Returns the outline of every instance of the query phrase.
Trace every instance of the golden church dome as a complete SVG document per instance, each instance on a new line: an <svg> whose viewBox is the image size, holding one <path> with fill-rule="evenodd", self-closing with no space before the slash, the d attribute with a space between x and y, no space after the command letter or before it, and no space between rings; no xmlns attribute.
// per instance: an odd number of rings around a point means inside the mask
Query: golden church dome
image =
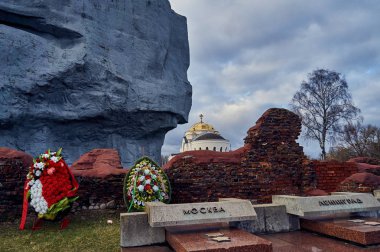
<svg viewBox="0 0 380 252"><path fill-rule="evenodd" d="M219 132L215 130L214 126L210 124L203 122L203 117L202 113L199 117L200 117L200 121L192 125L185 134L183 138L182 137L182 142L180 150L181 153L187 151L208 150L213 151L226 152L231 150L230 143L228 140L221 136Z"/></svg>
<svg viewBox="0 0 380 252"><path fill-rule="evenodd" d="M216 132L214 127L210 124L204 123L203 120L203 116L201 113L200 117L201 121L192 125L188 131L188 132L205 131L212 132Z"/></svg>
<svg viewBox="0 0 380 252"><path fill-rule="evenodd" d="M213 131L215 130L213 126L209 124L205 123L198 122L191 126L191 129L190 127L189 132L200 131Z"/></svg>

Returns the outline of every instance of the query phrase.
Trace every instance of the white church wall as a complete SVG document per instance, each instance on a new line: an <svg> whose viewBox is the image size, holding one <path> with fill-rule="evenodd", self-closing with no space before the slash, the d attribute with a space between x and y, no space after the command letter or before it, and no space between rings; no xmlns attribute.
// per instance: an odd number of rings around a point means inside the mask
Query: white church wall
<svg viewBox="0 0 380 252"><path fill-rule="evenodd" d="M189 144L189 150L202 150L221 151L225 152L230 150L229 142L225 140L196 140L198 141L194 141Z"/></svg>

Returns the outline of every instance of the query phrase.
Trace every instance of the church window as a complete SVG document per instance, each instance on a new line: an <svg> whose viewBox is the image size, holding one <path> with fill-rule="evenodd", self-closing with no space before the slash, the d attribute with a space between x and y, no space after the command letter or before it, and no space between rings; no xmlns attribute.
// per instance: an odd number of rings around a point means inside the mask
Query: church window
<svg viewBox="0 0 380 252"><path fill-rule="evenodd" d="M216 151L216 147L213 147L213 151Z"/></svg>
<svg viewBox="0 0 380 252"><path fill-rule="evenodd" d="M207 146L206 149L207 150L209 150Z"/></svg>
<svg viewBox="0 0 380 252"><path fill-rule="evenodd" d="M220 152L224 151L223 150L222 146L221 148L220 146Z"/></svg>

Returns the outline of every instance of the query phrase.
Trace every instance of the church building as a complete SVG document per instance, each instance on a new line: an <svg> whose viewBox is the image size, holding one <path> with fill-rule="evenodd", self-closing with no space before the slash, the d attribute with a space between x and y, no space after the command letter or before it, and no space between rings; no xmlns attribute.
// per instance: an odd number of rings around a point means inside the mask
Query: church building
<svg viewBox="0 0 380 252"><path fill-rule="evenodd" d="M212 125L203 122L203 116L201 113L200 118L200 122L193 124L190 128L185 134L182 140L180 151L181 152L199 150L209 150L214 151L225 152L230 151L230 142L223 137L221 135Z"/></svg>

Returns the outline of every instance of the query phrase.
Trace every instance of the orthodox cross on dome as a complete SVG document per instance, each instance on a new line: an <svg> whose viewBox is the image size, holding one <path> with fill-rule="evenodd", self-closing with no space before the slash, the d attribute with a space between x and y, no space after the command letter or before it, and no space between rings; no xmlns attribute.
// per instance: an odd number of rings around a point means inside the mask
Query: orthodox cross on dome
<svg viewBox="0 0 380 252"><path fill-rule="evenodd" d="M201 123L203 123L203 119L204 115L202 114L199 115L199 116L201 120Z"/></svg>

